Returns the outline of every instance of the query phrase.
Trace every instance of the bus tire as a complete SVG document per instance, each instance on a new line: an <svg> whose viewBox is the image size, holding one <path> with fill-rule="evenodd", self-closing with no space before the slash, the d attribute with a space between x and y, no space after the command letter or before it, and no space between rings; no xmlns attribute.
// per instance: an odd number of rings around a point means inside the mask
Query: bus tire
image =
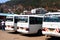
<svg viewBox="0 0 60 40"><path fill-rule="evenodd" d="M42 30L38 30L37 35L42 35Z"/></svg>

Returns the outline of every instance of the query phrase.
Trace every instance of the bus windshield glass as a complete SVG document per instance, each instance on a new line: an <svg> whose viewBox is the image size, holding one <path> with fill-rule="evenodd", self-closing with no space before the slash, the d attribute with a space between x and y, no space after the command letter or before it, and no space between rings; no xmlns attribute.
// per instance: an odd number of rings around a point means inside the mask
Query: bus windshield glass
<svg viewBox="0 0 60 40"><path fill-rule="evenodd" d="M28 22L28 16L18 16L16 17L17 21L18 22Z"/></svg>
<svg viewBox="0 0 60 40"><path fill-rule="evenodd" d="M13 17L6 17L6 21L13 21Z"/></svg>
<svg viewBox="0 0 60 40"><path fill-rule="evenodd" d="M49 15L47 16L44 17L44 22L60 22L60 15Z"/></svg>

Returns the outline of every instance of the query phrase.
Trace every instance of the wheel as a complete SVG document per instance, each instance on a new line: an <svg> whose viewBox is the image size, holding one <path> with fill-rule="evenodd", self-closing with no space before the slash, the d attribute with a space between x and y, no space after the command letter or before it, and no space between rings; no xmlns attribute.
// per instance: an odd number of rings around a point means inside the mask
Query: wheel
<svg viewBox="0 0 60 40"><path fill-rule="evenodd" d="M42 30L38 30L37 35L42 35Z"/></svg>

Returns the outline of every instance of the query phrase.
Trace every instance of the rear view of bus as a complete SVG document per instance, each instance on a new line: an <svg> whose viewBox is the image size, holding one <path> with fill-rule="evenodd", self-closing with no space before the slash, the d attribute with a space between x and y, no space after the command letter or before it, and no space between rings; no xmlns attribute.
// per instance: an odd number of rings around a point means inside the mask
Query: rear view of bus
<svg viewBox="0 0 60 40"><path fill-rule="evenodd" d="M9 16L11 15L7 16L6 15L6 19L5 26L6 24L5 30L13 30L14 26L13 16Z"/></svg>
<svg viewBox="0 0 60 40"><path fill-rule="evenodd" d="M40 29L42 29L42 22L43 16L39 17L41 16L33 15L19 15L21 16L16 16L18 20L16 21L17 23L17 31L23 34L32 34L36 33L41 32Z"/></svg>
<svg viewBox="0 0 60 40"><path fill-rule="evenodd" d="M44 17L42 28L43 28L42 33L42 34L51 36L55 36L60 37L60 12L50 12L52 13L47 13Z"/></svg>
<svg viewBox="0 0 60 40"><path fill-rule="evenodd" d="M29 26L28 21L28 16L17 16L16 15L15 20L16 18L15 23L17 23L17 32L26 33L28 33L29 29L28 24ZM16 27L15 26L15 28L16 28Z"/></svg>

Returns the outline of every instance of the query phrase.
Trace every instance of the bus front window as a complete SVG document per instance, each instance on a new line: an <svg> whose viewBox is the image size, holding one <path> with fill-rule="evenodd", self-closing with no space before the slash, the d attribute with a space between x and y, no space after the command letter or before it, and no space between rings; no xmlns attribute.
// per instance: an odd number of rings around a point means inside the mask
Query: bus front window
<svg viewBox="0 0 60 40"><path fill-rule="evenodd" d="M13 21L13 16L7 16L6 19L6 21Z"/></svg>
<svg viewBox="0 0 60 40"><path fill-rule="evenodd" d="M13 21L13 18L6 18L6 21Z"/></svg>
<svg viewBox="0 0 60 40"><path fill-rule="evenodd" d="M28 22L28 17L26 16L22 16L18 17L18 22Z"/></svg>
<svg viewBox="0 0 60 40"><path fill-rule="evenodd" d="M57 17L53 16L55 17L44 17L44 22L60 22L60 17Z"/></svg>

